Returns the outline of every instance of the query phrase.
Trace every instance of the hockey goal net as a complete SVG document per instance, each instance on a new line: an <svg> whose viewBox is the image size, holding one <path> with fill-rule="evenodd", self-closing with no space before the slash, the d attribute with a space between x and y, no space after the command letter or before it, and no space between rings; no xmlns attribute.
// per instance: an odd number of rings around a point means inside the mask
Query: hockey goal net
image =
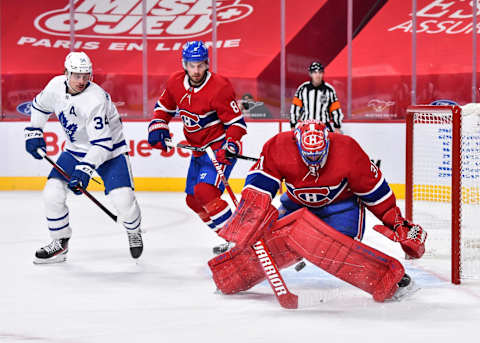
<svg viewBox="0 0 480 343"><path fill-rule="evenodd" d="M451 281L458 285L462 279L473 278L480 279L480 111L463 111L459 106L412 106L407 109L406 156L406 217L426 229L429 235L426 244L425 258L442 259L451 261Z"/></svg>

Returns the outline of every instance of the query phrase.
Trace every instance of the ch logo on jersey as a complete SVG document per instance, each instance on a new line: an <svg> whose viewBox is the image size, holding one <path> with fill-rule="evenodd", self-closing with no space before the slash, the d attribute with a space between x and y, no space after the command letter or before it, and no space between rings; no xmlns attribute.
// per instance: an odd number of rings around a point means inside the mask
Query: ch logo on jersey
<svg viewBox="0 0 480 343"><path fill-rule="evenodd" d="M297 201L306 206L311 207L321 207L326 205L332 202L345 188L347 184L347 180L343 179L339 184L335 186L325 187L316 187L294 188L294 186L290 184L287 184L287 190Z"/></svg>
<svg viewBox="0 0 480 343"><path fill-rule="evenodd" d="M179 114L184 124L184 127L187 132L194 132L199 130L203 127L199 124L200 119L198 115L190 112L186 110L181 110L180 109Z"/></svg>
<svg viewBox="0 0 480 343"><path fill-rule="evenodd" d="M319 207L323 206L327 204L332 200L328 196L330 192L329 187L320 187L316 188L304 188L294 189L293 192L294 197L303 204L312 207Z"/></svg>
<svg viewBox="0 0 480 343"><path fill-rule="evenodd" d="M63 128L69 139L72 143L76 141L75 140L74 136L78 128L78 125L74 123L70 123L63 112L62 110L58 116L59 121Z"/></svg>

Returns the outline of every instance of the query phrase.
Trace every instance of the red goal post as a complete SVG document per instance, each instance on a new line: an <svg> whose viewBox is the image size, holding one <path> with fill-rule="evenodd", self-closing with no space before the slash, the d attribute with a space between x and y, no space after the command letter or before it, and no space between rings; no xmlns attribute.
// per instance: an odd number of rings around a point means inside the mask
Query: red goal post
<svg viewBox="0 0 480 343"><path fill-rule="evenodd" d="M466 117L462 115L462 109L458 106L423 106L408 106L406 124L406 188L405 197L406 217L424 227L429 234L426 256L441 259L449 258L451 262L451 282L458 285L463 278L478 278L480 274L480 225L476 225L480 220L480 119L480 113Z"/></svg>

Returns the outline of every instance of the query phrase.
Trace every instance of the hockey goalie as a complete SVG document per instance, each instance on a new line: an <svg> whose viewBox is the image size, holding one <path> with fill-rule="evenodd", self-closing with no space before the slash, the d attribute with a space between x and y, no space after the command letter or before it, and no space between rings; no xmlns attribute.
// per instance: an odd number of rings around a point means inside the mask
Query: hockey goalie
<svg viewBox="0 0 480 343"><path fill-rule="evenodd" d="M285 268L305 259L334 276L372 295L375 301L397 300L412 292L416 288L399 261L361 242L365 228L365 207L383 222L373 228L400 245L411 258L421 258L424 252L427 234L421 227L405 219L397 206L395 197L378 167L373 163L355 140L347 135L329 132L323 123L316 121L304 121L293 131L279 133L264 144L259 160L248 173L239 206L225 226L218 233L234 247L209 261L214 281L220 291L225 294L233 294L250 288L265 279L265 272L252 247L259 239L263 240L279 269ZM281 197L278 211L271 203L279 188L283 179L288 190Z"/></svg>

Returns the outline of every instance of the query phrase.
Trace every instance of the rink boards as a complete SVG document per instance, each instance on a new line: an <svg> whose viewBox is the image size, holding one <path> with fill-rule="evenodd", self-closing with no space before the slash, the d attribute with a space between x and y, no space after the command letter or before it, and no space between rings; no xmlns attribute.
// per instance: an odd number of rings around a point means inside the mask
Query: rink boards
<svg viewBox="0 0 480 343"><path fill-rule="evenodd" d="M129 148L136 189L142 191L183 191L190 157L190 152L186 150L176 149L165 155L159 150L152 150L147 141L147 122L124 122L124 131ZM405 142L405 127L403 123L344 123L344 132L356 138L370 157L375 163L379 163L384 174L399 198L404 198ZM51 166L45 162L36 160L25 152L23 128L28 124L24 122L4 122L0 127L0 146L5 147L0 166L0 190L37 190L42 189ZM283 123L281 128L279 122L248 122L248 134L243 140L243 154L254 157L258 156L264 143L281 130L289 130L289 123ZM54 159L60 152L65 140L65 136L61 127L58 122L48 122L44 130L49 155ZM238 161L231 176L231 184L235 191L241 191L245 176L252 164L248 161ZM177 121L169 124L175 142L180 142L184 139L181 122ZM103 190L102 186L91 182L88 188L93 190Z"/></svg>

